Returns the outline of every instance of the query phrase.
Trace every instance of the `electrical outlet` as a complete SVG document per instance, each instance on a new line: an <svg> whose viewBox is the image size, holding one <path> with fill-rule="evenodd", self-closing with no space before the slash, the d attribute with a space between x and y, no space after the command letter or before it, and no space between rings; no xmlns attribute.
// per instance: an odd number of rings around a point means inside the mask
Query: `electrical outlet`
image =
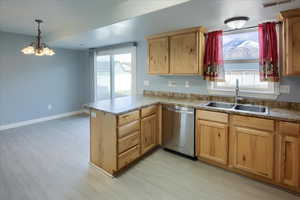
<svg viewBox="0 0 300 200"><path fill-rule="evenodd" d="M144 86L150 86L150 81L148 80L144 80Z"/></svg>
<svg viewBox="0 0 300 200"><path fill-rule="evenodd" d="M190 82L189 81L185 81L185 87L188 88L190 87Z"/></svg>
<svg viewBox="0 0 300 200"><path fill-rule="evenodd" d="M52 104L49 104L48 106L48 110L52 110Z"/></svg>
<svg viewBox="0 0 300 200"><path fill-rule="evenodd" d="M290 86L288 85L280 85L280 93L287 94L291 93L290 92Z"/></svg>

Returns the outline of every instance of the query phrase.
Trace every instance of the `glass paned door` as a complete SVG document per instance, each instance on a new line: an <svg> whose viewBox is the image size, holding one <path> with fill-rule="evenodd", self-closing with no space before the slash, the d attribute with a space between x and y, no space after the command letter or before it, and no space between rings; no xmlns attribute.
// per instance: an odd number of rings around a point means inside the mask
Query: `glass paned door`
<svg viewBox="0 0 300 200"><path fill-rule="evenodd" d="M114 76L114 84L113 82L114 90L114 97L118 97L131 95L132 83L132 57L131 53L128 53L124 54L116 54L113 56L113 60L114 72L113 70Z"/></svg>
<svg viewBox="0 0 300 200"><path fill-rule="evenodd" d="M95 76L95 98L97 101L111 98L111 59L110 55L100 55L96 56Z"/></svg>
<svg viewBox="0 0 300 200"><path fill-rule="evenodd" d="M108 51L102 52L97 52L95 55L95 83L95 101L98 101L118 97L126 96L135 94L135 61L136 57L135 46L134 48L130 48L116 49Z"/></svg>

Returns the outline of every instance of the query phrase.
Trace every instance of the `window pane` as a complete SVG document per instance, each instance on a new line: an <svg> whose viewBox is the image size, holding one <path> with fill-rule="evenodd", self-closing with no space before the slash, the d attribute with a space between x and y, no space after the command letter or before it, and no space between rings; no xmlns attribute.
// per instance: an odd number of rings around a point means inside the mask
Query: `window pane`
<svg viewBox="0 0 300 200"><path fill-rule="evenodd" d="M262 82L260 81L259 70L259 64L257 63L227 63L224 65L225 69L225 82L221 82L217 83L217 86L220 87L232 88L235 87L236 81L237 78L239 81L240 88L250 89L254 89L259 90L268 88L268 83L266 82Z"/></svg>
<svg viewBox="0 0 300 200"><path fill-rule="evenodd" d="M117 97L131 95L132 81L132 57L131 53L127 53L125 54L117 54L113 56L114 68L114 76L115 74L114 81L114 96Z"/></svg>
<svg viewBox="0 0 300 200"><path fill-rule="evenodd" d="M232 34L227 34L223 35L223 46L224 60L235 60L254 59L258 59L259 55L258 33L257 31L250 31L252 32L247 32Z"/></svg>
<svg viewBox="0 0 300 200"><path fill-rule="evenodd" d="M110 97L111 90L110 83L111 72L110 67L110 55L102 55L96 57L96 84L95 88L96 96L96 101L107 99L111 98Z"/></svg>

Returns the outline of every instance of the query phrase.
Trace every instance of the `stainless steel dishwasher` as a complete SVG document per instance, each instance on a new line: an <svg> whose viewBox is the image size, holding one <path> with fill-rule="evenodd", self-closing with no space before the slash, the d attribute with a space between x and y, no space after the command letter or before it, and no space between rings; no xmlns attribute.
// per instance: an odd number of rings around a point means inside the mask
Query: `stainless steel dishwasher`
<svg viewBox="0 0 300 200"><path fill-rule="evenodd" d="M166 150L170 150L189 157L195 158L195 145L194 120L195 114L194 108L183 107L179 106L165 105L163 106L162 121L162 140L163 146Z"/></svg>

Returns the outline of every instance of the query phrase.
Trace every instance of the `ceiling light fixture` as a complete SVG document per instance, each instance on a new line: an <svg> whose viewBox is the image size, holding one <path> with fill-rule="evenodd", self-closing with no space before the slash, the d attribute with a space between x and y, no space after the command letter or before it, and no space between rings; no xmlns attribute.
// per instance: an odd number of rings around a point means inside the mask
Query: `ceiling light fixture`
<svg viewBox="0 0 300 200"><path fill-rule="evenodd" d="M249 19L249 17L243 16L239 16L241 17L236 17L230 18L225 20L224 22L229 28L234 29L238 29L243 27Z"/></svg>
<svg viewBox="0 0 300 200"><path fill-rule="evenodd" d="M40 25L43 21L39 19L36 19L35 22L38 23L38 34L36 38L36 41L33 42L28 46L22 49L21 52L25 54L26 55L33 55L33 54L37 56L42 56L46 55L47 56L51 56L55 54L54 50L49 48L46 44L41 42L41 33L42 33L40 29Z"/></svg>

